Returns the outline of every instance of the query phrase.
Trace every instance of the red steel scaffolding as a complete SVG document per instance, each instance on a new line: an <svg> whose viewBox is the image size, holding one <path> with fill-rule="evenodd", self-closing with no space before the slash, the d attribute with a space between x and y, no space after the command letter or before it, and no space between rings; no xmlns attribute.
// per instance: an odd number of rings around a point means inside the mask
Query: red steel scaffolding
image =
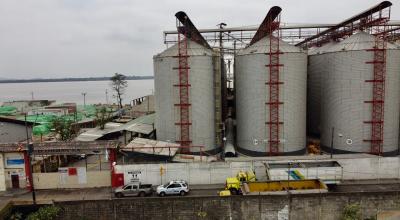
<svg viewBox="0 0 400 220"><path fill-rule="evenodd" d="M284 104L280 100L280 85L284 83L280 81L280 67L284 66L280 62L280 56L282 53L280 50L280 32L279 28L280 22L280 15L271 23L269 32L270 34L270 42L269 53L267 53L269 60L269 64L267 65L269 72L269 80L265 83L268 87L269 93L269 99L266 103L269 108L269 119L266 123L267 127L269 140L268 139L269 155L275 155L279 154L280 136L280 125L284 123L280 121L280 105Z"/></svg>
<svg viewBox="0 0 400 220"><path fill-rule="evenodd" d="M188 43L187 32L185 28L181 22L177 18L178 38L178 54L176 57L178 60L178 67L177 67L179 80L178 84L174 85L174 87L177 87L179 91L179 103L174 105L179 108L179 121L174 124L179 126L180 134L180 138L176 141L182 146L190 146L192 142L190 136L190 128L191 124L190 115L190 108L191 106L189 96L190 85L189 82L189 70L190 68L188 62L189 55L188 54ZM190 152L190 148L181 148L186 152Z"/></svg>
<svg viewBox="0 0 400 220"><path fill-rule="evenodd" d="M387 34L386 25L389 20L389 16L385 17L381 10L378 16L379 16L380 24L372 27L372 32L375 33L375 44L373 48L366 50L372 52L373 52L373 61L368 61L365 63L373 65L373 78L364 82L372 84L372 100L366 101L364 102L372 104L372 110L371 121L367 121L363 122L371 125L371 138L368 140L364 140L371 143L371 154L381 155L383 148L384 122L385 89L386 71L386 53L387 41L386 43Z"/></svg>

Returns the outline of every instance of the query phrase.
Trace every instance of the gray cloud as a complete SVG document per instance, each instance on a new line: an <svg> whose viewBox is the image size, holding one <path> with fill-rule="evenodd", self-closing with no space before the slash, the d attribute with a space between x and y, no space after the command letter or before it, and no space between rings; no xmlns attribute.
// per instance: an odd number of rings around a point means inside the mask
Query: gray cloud
<svg viewBox="0 0 400 220"><path fill-rule="evenodd" d="M282 21L292 23L331 23L338 22L355 14L379 2L375 0L339 0L335 1L305 0L300 1L290 0L256 0L247 2L236 0L201 1L167 0L148 1L127 0L1 0L0 8L0 78L12 78L101 76L118 72L141 75L149 75L153 73L152 64L152 56L165 48L162 41L162 31L174 29L175 23L174 14L178 11L182 10L187 12L198 28L213 28L218 23L223 21L230 26L256 25L260 23L271 6L278 5L283 8ZM400 20L400 6L393 0L392 19Z"/></svg>

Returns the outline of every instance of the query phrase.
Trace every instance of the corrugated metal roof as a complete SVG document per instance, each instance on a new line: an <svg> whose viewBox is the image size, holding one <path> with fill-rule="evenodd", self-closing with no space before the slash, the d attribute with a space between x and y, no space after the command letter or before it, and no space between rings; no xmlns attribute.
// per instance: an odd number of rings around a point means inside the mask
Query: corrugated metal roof
<svg viewBox="0 0 400 220"><path fill-rule="evenodd" d="M250 46L241 50L236 54L239 55L244 55L253 54L268 53L270 50L270 40L269 36L267 36ZM288 53L305 53L301 48L291 45L281 40L279 41L280 43L279 48L281 52Z"/></svg>
<svg viewBox="0 0 400 220"><path fill-rule="evenodd" d="M193 41L189 40L188 41L188 55L193 56L212 56L213 52L213 51ZM177 56L178 54L178 44L175 44L162 52L154 56L154 58L168 57Z"/></svg>
<svg viewBox="0 0 400 220"><path fill-rule="evenodd" d="M155 113L153 114L151 114L140 117L129 122L109 132L110 133L120 131L124 131L122 130L133 132L144 134L148 135L149 134L155 129L154 124L155 117Z"/></svg>
<svg viewBox="0 0 400 220"><path fill-rule="evenodd" d="M107 134L115 133L116 132L127 131L139 133L148 135L149 134L154 131L154 124L155 114L151 114L149 115L143 116L133 120L125 124L110 122L106 124L104 129L96 128L91 129L79 135L75 140L80 141L93 141L98 139L102 137Z"/></svg>
<svg viewBox="0 0 400 220"><path fill-rule="evenodd" d="M93 141L98 139L109 133L113 133L112 131L119 127L123 125L123 124L111 122L108 123L107 122L104 129L96 128L91 129L81 134L77 137L76 136L75 140L80 141Z"/></svg>
<svg viewBox="0 0 400 220"><path fill-rule="evenodd" d="M127 145L122 147L121 150L124 151L138 152L139 153L156 155L167 156L173 156L177 153L179 144L160 141L148 139L140 138L135 138Z"/></svg>

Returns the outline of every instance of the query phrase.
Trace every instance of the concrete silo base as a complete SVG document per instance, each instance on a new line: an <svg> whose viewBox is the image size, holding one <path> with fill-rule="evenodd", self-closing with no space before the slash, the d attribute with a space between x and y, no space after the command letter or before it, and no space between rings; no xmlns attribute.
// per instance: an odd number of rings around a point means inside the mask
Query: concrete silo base
<svg viewBox="0 0 400 220"><path fill-rule="evenodd" d="M366 153L370 153L368 152L359 152L349 151L338 149L333 148L333 154L355 154ZM383 152L382 155L383 156L394 156L399 155L399 150L395 149L397 150L387 152ZM331 152L331 148L326 146L322 146L321 144L321 148L324 152L329 153Z"/></svg>
<svg viewBox="0 0 400 220"><path fill-rule="evenodd" d="M267 155L269 153L265 152L253 151L242 148L241 149L238 145L236 149L239 153L243 154L247 156L259 157L263 157ZM279 156L283 156L300 155L304 155L306 152L306 148L304 148L302 149L297 151L285 152L281 152L280 151Z"/></svg>
<svg viewBox="0 0 400 220"><path fill-rule="evenodd" d="M206 155L215 155L220 153L220 151L221 153L223 149L221 148L214 148L214 149L206 151L203 151L203 157L206 153ZM188 152L190 153L186 153L189 155L200 155L200 152Z"/></svg>

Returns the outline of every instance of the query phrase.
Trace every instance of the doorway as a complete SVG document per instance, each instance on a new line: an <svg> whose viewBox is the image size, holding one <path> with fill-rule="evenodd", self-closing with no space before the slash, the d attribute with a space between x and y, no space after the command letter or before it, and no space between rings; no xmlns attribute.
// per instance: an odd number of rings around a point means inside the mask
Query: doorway
<svg viewBox="0 0 400 220"><path fill-rule="evenodd" d="M20 188L19 181L19 175L17 174L11 174L11 178L12 186L13 189Z"/></svg>

